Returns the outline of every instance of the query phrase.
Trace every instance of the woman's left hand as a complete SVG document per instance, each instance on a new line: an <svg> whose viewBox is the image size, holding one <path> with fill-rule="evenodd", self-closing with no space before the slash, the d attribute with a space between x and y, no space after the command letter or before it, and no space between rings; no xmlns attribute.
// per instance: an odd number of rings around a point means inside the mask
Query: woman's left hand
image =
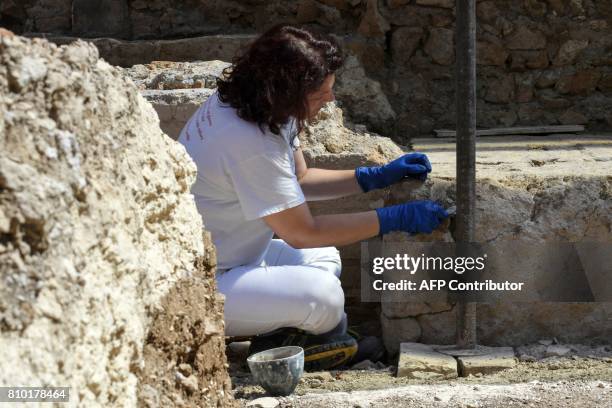
<svg viewBox="0 0 612 408"><path fill-rule="evenodd" d="M382 166L366 167L360 167L355 170L355 175L359 184L364 192L376 189L384 188L400 181L406 178L413 178L425 181L427 177L427 173L431 172L432 168L428 158L424 153L409 153Z"/></svg>

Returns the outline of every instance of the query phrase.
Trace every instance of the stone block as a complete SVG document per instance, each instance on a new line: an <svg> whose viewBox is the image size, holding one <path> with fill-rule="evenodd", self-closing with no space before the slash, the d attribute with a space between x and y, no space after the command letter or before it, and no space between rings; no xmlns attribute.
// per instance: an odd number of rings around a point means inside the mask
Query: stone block
<svg viewBox="0 0 612 408"><path fill-rule="evenodd" d="M423 36L423 29L419 27L401 27L394 31L391 37L391 50L393 61L398 64L403 65L407 64L414 52L417 48Z"/></svg>
<svg viewBox="0 0 612 408"><path fill-rule="evenodd" d="M564 125L584 125L588 123L588 118L581 113L574 110L568 110L562 114L559 118L559 122Z"/></svg>
<svg viewBox="0 0 612 408"><path fill-rule="evenodd" d="M416 319L411 317L395 319L391 319L385 316L382 312L380 316L382 330L383 342L389 355L394 356L400 351L400 344L404 342L410 342L419 341L421 334L421 329Z"/></svg>
<svg viewBox="0 0 612 408"><path fill-rule="evenodd" d="M432 379L449 379L458 377L457 362L454 357L435 351L433 346L417 343L404 342L400 346L400 353L398 365L397 376L423 380Z"/></svg>
<svg viewBox="0 0 612 408"><path fill-rule="evenodd" d="M455 1L453 0L416 0L416 4L418 5L436 7L451 9L455 7Z"/></svg>
<svg viewBox="0 0 612 408"><path fill-rule="evenodd" d="M385 34L390 28L389 24L380 13L378 6L378 0L368 0L366 11L359 25L358 30L359 33L367 37L384 39Z"/></svg>
<svg viewBox="0 0 612 408"><path fill-rule="evenodd" d="M481 65L504 66L509 54L507 50L503 46L491 42L479 41L477 44L477 63Z"/></svg>
<svg viewBox="0 0 612 408"><path fill-rule="evenodd" d="M581 94L583 95L594 91L602 74L595 70L583 70L585 71L580 71L573 75L564 76L560 78L555 87L558 92L562 94L575 94L573 95Z"/></svg>
<svg viewBox="0 0 612 408"><path fill-rule="evenodd" d="M73 15L72 30L73 34L80 35L87 37L108 37L127 38L130 33L130 26L128 5L126 0L102 0L98 1L80 0L74 0L72 6L72 17Z"/></svg>
<svg viewBox="0 0 612 408"><path fill-rule="evenodd" d="M542 49L546 47L546 38L543 33L535 29L530 29L524 26L519 26L508 40L507 47L513 50L529 50Z"/></svg>
<svg viewBox="0 0 612 408"><path fill-rule="evenodd" d="M554 60L553 61L553 65L557 66L561 66L573 64L576 59L584 49L588 46L589 42L586 40L568 40L561 45Z"/></svg>
<svg viewBox="0 0 612 408"><path fill-rule="evenodd" d="M513 347L483 347L484 351L482 355L466 356L456 356L458 364L460 376L465 377L478 374L490 374L510 368L514 367L517 363Z"/></svg>
<svg viewBox="0 0 612 408"><path fill-rule="evenodd" d="M454 48L454 34L453 30L442 28L434 28L430 30L429 37L425 45L424 50L432 59L436 63L440 65L449 65L453 63L455 57Z"/></svg>

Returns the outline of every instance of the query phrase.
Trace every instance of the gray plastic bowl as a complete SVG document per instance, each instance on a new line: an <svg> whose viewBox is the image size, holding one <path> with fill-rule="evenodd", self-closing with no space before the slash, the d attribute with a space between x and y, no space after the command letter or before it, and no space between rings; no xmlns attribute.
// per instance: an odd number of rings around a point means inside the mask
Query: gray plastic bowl
<svg viewBox="0 0 612 408"><path fill-rule="evenodd" d="M272 349L256 353L247 358L247 362L250 370L256 382L260 385L272 396L285 396L291 394L296 387L304 371L304 351L301 347L295 346L287 346Z"/></svg>

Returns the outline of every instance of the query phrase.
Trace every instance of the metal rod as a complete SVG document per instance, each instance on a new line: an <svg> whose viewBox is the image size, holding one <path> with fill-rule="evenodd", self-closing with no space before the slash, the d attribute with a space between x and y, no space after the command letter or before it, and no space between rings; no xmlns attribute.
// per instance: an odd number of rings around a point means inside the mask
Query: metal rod
<svg viewBox="0 0 612 408"><path fill-rule="evenodd" d="M468 243L474 241L475 192L475 148L476 126L476 21L475 6L476 0L457 0L456 5L456 116L457 131L456 142L457 208L455 238L458 243ZM477 342L476 335L476 303L461 303L457 304L457 321L456 342L458 348L474 348Z"/></svg>

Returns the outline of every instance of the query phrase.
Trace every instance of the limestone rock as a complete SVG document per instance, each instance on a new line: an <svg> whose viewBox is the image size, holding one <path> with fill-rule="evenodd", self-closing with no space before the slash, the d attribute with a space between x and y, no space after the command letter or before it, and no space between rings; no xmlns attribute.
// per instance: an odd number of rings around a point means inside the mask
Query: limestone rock
<svg viewBox="0 0 612 408"><path fill-rule="evenodd" d="M330 102L319 113L317 120L310 125L300 139L306 160L310 162L315 162L328 168L340 168L347 169L354 168L360 165L369 165L386 163L402 154L402 150L391 140L374 134L364 133L364 129L356 126L357 132L345 126L342 110Z"/></svg>
<svg viewBox="0 0 612 408"><path fill-rule="evenodd" d="M378 8L378 0L368 0L366 11L359 25L358 30L359 33L367 37L376 38L384 38L386 32L389 31L390 27L389 23L382 16Z"/></svg>
<svg viewBox="0 0 612 408"><path fill-rule="evenodd" d="M582 114L573 110L568 110L562 114L559 118L559 122L564 125L583 125L588 123L588 119Z"/></svg>
<svg viewBox="0 0 612 408"><path fill-rule="evenodd" d="M429 37L424 48L425 52L431 57L434 62L440 65L449 65L453 63L454 59L454 34L452 30L444 28L433 28L430 30Z"/></svg>
<svg viewBox="0 0 612 408"><path fill-rule="evenodd" d="M216 87L216 80L230 63L215 60L213 61L181 62L156 62L144 65L138 65L125 69L126 74L143 90L143 96L152 103L158 113L163 131L175 139L191 115L206 99ZM389 131L395 119L395 113L381 87L380 83L368 77L356 56L348 56L343 67L337 74L335 94L353 121L366 124L376 131Z"/></svg>
<svg viewBox="0 0 612 408"><path fill-rule="evenodd" d="M546 50L516 50L510 52L511 66L511 71L525 71L528 69L542 69L549 66L549 59Z"/></svg>
<svg viewBox="0 0 612 408"><path fill-rule="evenodd" d="M72 6L72 14L73 18L72 25L73 32L78 35L82 35L86 37L116 37L123 38L129 34L129 13L128 2L121 0L104 0L93 2L86 0L74 0Z"/></svg>
<svg viewBox="0 0 612 408"><path fill-rule="evenodd" d="M400 345L400 354L398 366L397 376L423 380L432 379L449 379L458 377L456 360L451 356L435 351L433 347L425 344L405 342Z"/></svg>
<svg viewBox="0 0 612 408"><path fill-rule="evenodd" d="M384 347L391 356L397 355L400 350L400 343L405 342L414 342L419 340L421 335L421 329L418 322L415 318L406 317L399 319L391 319L385 316L383 312L380 314L383 337Z"/></svg>
<svg viewBox="0 0 612 408"><path fill-rule="evenodd" d="M539 31L530 29L524 26L519 26L515 32L508 40L507 47L512 50L532 50L545 48L546 44L546 37Z"/></svg>
<svg viewBox="0 0 612 408"><path fill-rule="evenodd" d="M416 0L417 5L428 6L446 8L452 9L455 5L455 1L453 0Z"/></svg>
<svg viewBox="0 0 612 408"><path fill-rule="evenodd" d="M561 45L558 52L556 57L553 62L553 65L558 66L568 65L573 64L575 60L582 51L588 46L589 42L586 40L568 40Z"/></svg>
<svg viewBox="0 0 612 408"><path fill-rule="evenodd" d="M545 353L546 357L557 356L563 356L567 354L571 351L568 347L560 345L549 345L546 349Z"/></svg>
<svg viewBox="0 0 612 408"><path fill-rule="evenodd" d="M386 0L387 7L388 7L391 9L395 9L410 3L411 0Z"/></svg>
<svg viewBox="0 0 612 408"><path fill-rule="evenodd" d="M262 397L253 400L247 403L245 407L254 408L274 408L278 407L280 403L279 403L278 399L271 397Z"/></svg>
<svg viewBox="0 0 612 408"><path fill-rule="evenodd" d="M59 384L72 387L71 404L86 406L133 406L166 402L178 399L207 406L233 405L225 363L221 298L217 296L214 278L215 254L209 234L203 234L203 224L189 191L197 170L182 147L161 133L156 113L122 72L99 59L96 47L83 41L62 48L41 39L32 40L2 35L0 39L0 233L0 362L0 382L4 384ZM207 396L190 395L174 388L174 369L168 363L192 363L196 377L207 384Z"/></svg>
<svg viewBox="0 0 612 408"><path fill-rule="evenodd" d="M477 19L484 21L492 21L499 16L500 13L494 1L483 1L477 3L476 7Z"/></svg>
<svg viewBox="0 0 612 408"><path fill-rule="evenodd" d="M524 0L524 6L526 10L529 15L535 18L539 18L544 16L547 11L547 7L545 2L536 0Z"/></svg>
<svg viewBox="0 0 612 408"><path fill-rule="evenodd" d="M481 345L480 349L483 354L471 356L461 356L457 357L460 376L465 377L470 375L485 374L490 374L516 366L517 362L514 351L512 347L482 347Z"/></svg>
<svg viewBox="0 0 612 408"><path fill-rule="evenodd" d="M592 69L588 70L580 71L573 75L562 76L557 82L555 88L560 94L584 94L592 92L597 86L598 82L601 77L601 73Z"/></svg>
<svg viewBox="0 0 612 408"><path fill-rule="evenodd" d="M399 65L406 65L417 48L423 36L423 29L419 27L401 27L393 31L391 38L391 49L393 61Z"/></svg>
<svg viewBox="0 0 612 408"><path fill-rule="evenodd" d="M383 133L389 132L395 120L396 114L383 91L379 82L369 78L357 59L353 56L348 56L344 65L339 71L336 76L336 81L335 91L336 95L347 115L353 122L366 124L374 130Z"/></svg>
<svg viewBox="0 0 612 408"><path fill-rule="evenodd" d="M514 99L515 91L515 81L512 75L505 75L498 79L489 81L487 92L484 98L486 101L494 103L507 103Z"/></svg>
<svg viewBox="0 0 612 408"><path fill-rule="evenodd" d="M155 61L149 64L138 64L126 69L126 73L135 83L140 90L150 90L163 89L167 90L178 89L203 88L208 88L212 89L216 88L216 82L217 78L221 77L223 70L232 64L217 60L210 61L184 62Z"/></svg>
<svg viewBox="0 0 612 408"><path fill-rule="evenodd" d="M597 86L602 92L607 93L612 93L612 74L603 74Z"/></svg>
<svg viewBox="0 0 612 408"><path fill-rule="evenodd" d="M356 35L349 35L344 40L344 46L347 51L356 56L357 56L360 62L367 71L375 72L379 71L385 67L385 43L380 39L372 39L358 34Z"/></svg>
<svg viewBox="0 0 612 408"><path fill-rule="evenodd" d="M478 41L477 44L477 62L479 65L483 65L504 66L509 54L507 50L502 46L498 44L484 41Z"/></svg>

